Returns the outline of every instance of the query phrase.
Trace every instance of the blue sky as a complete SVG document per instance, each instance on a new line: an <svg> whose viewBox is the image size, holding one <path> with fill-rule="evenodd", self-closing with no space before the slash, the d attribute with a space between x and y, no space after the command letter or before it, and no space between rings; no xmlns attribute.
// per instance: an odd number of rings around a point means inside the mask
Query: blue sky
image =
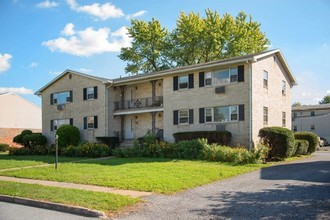
<svg viewBox="0 0 330 220"><path fill-rule="evenodd" d="M292 101L298 101L304 104L317 104L320 99L330 93L330 82L329 78L330 62L330 1L324 0L232 0L168 0L164 1L146 0L141 1L131 0L114 0L110 1L96 0L4 0L0 1L0 93L12 91L41 106L41 99L32 94L66 69L71 69L89 74L110 78L115 78L126 75L124 70L126 63L117 58L121 47L130 45L130 39L127 37L125 27L130 26L130 17L149 21L153 17L160 20L161 24L170 30L174 28L180 12L197 12L204 16L207 8L218 11L221 15L227 13L235 16L241 11L251 15L253 20L261 23L261 29L271 41L270 49L279 48L284 55L299 85L294 87Z"/></svg>

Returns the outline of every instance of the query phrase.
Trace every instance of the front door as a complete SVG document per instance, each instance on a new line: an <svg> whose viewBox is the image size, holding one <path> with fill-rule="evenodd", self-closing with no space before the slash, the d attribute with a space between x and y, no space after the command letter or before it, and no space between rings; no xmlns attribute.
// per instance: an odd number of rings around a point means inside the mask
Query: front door
<svg viewBox="0 0 330 220"><path fill-rule="evenodd" d="M126 116L125 119L125 139L134 139L134 130L133 125L134 121L133 120L133 116Z"/></svg>

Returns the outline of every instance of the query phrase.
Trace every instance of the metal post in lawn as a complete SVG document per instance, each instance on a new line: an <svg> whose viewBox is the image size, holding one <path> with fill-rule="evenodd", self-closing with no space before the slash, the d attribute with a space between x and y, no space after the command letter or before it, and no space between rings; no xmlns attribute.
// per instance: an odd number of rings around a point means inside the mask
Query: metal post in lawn
<svg viewBox="0 0 330 220"><path fill-rule="evenodd" d="M55 170L57 170L58 160L58 135L56 135L55 138Z"/></svg>

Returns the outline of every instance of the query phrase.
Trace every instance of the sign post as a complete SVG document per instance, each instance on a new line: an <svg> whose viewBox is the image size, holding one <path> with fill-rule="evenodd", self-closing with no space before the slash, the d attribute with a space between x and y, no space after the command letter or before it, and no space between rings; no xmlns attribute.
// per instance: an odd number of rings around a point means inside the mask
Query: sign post
<svg viewBox="0 0 330 220"><path fill-rule="evenodd" d="M56 135L55 138L55 170L57 170L58 160L58 135Z"/></svg>

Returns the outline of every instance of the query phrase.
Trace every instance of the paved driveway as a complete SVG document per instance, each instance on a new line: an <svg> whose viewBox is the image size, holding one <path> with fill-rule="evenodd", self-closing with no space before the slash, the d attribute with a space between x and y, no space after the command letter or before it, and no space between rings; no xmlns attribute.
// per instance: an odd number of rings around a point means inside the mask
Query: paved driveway
<svg viewBox="0 0 330 220"><path fill-rule="evenodd" d="M212 219L320 219L330 219L330 151L321 151L314 154L314 157L293 163L280 165L245 174L231 179L210 184L170 196L156 195L146 197L148 201L141 209L128 215L118 217L118 219Z"/></svg>

